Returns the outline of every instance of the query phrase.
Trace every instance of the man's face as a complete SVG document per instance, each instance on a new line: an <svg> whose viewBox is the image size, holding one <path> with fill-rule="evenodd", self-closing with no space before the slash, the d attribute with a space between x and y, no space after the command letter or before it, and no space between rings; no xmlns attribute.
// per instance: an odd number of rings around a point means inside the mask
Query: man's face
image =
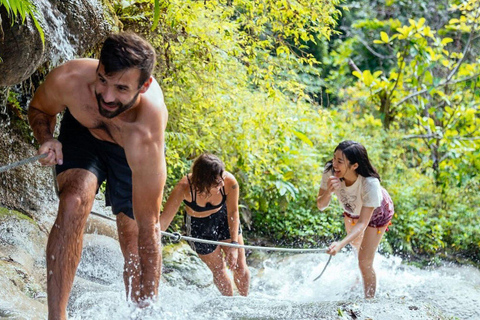
<svg viewBox="0 0 480 320"><path fill-rule="evenodd" d="M100 115L110 119L115 117L132 107L136 102L141 90L138 83L140 75L140 70L133 68L118 72L110 75L106 75L103 65L100 62L97 72L97 80L95 86L95 94L97 101Z"/></svg>

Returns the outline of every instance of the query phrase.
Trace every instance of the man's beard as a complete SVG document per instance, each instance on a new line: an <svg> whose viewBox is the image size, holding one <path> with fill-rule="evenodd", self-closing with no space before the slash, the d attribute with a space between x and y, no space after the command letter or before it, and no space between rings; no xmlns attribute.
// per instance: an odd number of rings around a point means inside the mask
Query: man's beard
<svg viewBox="0 0 480 320"><path fill-rule="evenodd" d="M140 89L135 95L132 100L125 104L124 104L117 100L111 103L105 103L101 94L95 92L95 94L97 101L99 112L103 117L111 119L117 116L125 111L129 109L133 106L137 99L139 94L140 94ZM105 109L102 107L102 103L113 107L113 106L117 107L117 109L113 111L109 111Z"/></svg>

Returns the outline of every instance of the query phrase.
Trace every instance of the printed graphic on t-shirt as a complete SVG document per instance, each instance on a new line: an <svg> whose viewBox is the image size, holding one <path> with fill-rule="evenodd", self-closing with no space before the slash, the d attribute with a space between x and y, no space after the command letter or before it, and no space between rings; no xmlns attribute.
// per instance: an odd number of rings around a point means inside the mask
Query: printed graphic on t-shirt
<svg viewBox="0 0 480 320"><path fill-rule="evenodd" d="M357 200L357 196L355 195L348 195L345 189L340 189L340 200L342 203L346 212L350 214L354 214L356 208L355 201Z"/></svg>

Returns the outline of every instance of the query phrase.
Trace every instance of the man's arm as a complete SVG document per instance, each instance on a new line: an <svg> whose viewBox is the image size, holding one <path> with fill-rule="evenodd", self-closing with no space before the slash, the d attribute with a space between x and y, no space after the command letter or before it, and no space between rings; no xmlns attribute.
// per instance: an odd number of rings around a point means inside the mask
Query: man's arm
<svg viewBox="0 0 480 320"><path fill-rule="evenodd" d="M140 127L133 133L128 135L125 145L125 149L127 160L132 171L132 195L133 210L139 233L138 240L138 248L142 273L141 283L142 287L141 298L153 298L157 296L159 279L161 274L161 250L159 216L166 177L166 165L164 153L164 144L163 127L150 131L144 127Z"/></svg>
<svg viewBox="0 0 480 320"><path fill-rule="evenodd" d="M39 161L45 165L61 164L63 160L61 145L58 141L54 140L53 134L56 123L56 115L65 109L65 105L61 100L61 88L64 88L62 83L65 71L62 66L51 71L43 83L36 91L28 109L28 119L34 135L40 146L38 154L48 153L47 157Z"/></svg>

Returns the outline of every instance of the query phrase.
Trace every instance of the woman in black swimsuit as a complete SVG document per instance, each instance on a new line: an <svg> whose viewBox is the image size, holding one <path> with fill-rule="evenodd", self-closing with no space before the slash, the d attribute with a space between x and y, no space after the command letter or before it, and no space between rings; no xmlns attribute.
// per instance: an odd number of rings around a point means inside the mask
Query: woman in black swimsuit
<svg viewBox="0 0 480 320"><path fill-rule="evenodd" d="M244 244L243 240L238 210L239 186L234 176L225 170L223 162L214 155L205 153L199 156L194 162L191 173L181 179L170 194L160 218L162 232L166 230L177 212L182 202L185 204L186 214L186 225L188 235L196 238L233 243ZM192 247L212 271L215 285L223 295L233 296L233 285L227 273L226 263L233 272L234 282L240 294L244 296L248 295L250 273L246 264L245 250L231 247L191 242Z"/></svg>

